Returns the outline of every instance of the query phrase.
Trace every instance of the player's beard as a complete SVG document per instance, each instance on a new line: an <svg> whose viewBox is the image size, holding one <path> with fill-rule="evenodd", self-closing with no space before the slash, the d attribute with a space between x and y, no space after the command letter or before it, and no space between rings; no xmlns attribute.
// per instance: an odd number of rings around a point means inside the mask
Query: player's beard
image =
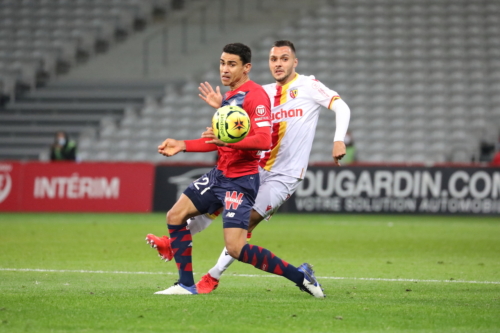
<svg viewBox="0 0 500 333"><path fill-rule="evenodd" d="M286 81L290 76L292 74L292 70L287 70L286 72L285 70L284 76L281 77L281 78L274 76L274 78L276 81L281 83Z"/></svg>

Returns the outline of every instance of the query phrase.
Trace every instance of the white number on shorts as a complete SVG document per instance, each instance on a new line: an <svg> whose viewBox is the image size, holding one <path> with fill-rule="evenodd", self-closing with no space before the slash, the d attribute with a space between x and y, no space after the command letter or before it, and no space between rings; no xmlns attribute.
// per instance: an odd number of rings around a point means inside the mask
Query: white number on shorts
<svg viewBox="0 0 500 333"><path fill-rule="evenodd" d="M209 178L208 177L204 177L199 179L193 183L197 190L201 189L197 186L199 185L207 185L209 181Z"/></svg>

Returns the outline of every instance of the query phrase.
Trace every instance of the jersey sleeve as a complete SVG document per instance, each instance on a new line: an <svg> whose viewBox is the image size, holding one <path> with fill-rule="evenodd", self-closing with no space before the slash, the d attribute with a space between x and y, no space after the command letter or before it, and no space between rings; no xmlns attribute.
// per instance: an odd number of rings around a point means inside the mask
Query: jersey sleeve
<svg viewBox="0 0 500 333"><path fill-rule="evenodd" d="M319 81L315 79L311 78L309 84L310 91L310 95L316 103L321 105L326 108L331 109L334 102L340 98L339 94L325 86L324 84Z"/></svg>
<svg viewBox="0 0 500 333"><path fill-rule="evenodd" d="M243 109L247 112L250 118L251 122L251 126L264 127L271 126L271 119L270 102L269 98L267 94L262 87L259 86L260 89L255 89L249 92L247 98L245 98L243 105Z"/></svg>

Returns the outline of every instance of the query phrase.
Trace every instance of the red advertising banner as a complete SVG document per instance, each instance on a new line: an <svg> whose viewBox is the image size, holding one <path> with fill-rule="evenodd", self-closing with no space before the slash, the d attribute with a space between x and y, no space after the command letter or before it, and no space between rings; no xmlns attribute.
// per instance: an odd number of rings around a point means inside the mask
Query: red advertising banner
<svg viewBox="0 0 500 333"><path fill-rule="evenodd" d="M152 203L154 172L154 165L146 163L50 163L32 162L13 166L12 188L16 188L18 192L17 199L17 204L11 203L7 205L0 204L0 211L64 212L150 212ZM15 166L19 166L20 172L16 172ZM8 194L10 196L16 192Z"/></svg>
<svg viewBox="0 0 500 333"><path fill-rule="evenodd" d="M21 207L20 206L20 200L22 185L21 179L22 169L22 164L18 162L0 162L0 211L19 211Z"/></svg>

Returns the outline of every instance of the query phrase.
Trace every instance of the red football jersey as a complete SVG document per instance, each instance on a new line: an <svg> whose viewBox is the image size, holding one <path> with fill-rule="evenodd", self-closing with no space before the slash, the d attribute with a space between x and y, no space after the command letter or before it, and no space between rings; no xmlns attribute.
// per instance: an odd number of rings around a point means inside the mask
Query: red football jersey
<svg viewBox="0 0 500 333"><path fill-rule="evenodd" d="M271 132L270 100L263 87L252 81L248 81L237 89L226 93L221 106L234 105L241 107L246 111L251 121L251 129L247 136L242 142L254 134L257 127L268 127ZM258 164L260 157L260 151L256 150L243 150L226 147L218 147L219 159L217 164L217 168L222 171L225 176L231 178L254 174L258 173Z"/></svg>

